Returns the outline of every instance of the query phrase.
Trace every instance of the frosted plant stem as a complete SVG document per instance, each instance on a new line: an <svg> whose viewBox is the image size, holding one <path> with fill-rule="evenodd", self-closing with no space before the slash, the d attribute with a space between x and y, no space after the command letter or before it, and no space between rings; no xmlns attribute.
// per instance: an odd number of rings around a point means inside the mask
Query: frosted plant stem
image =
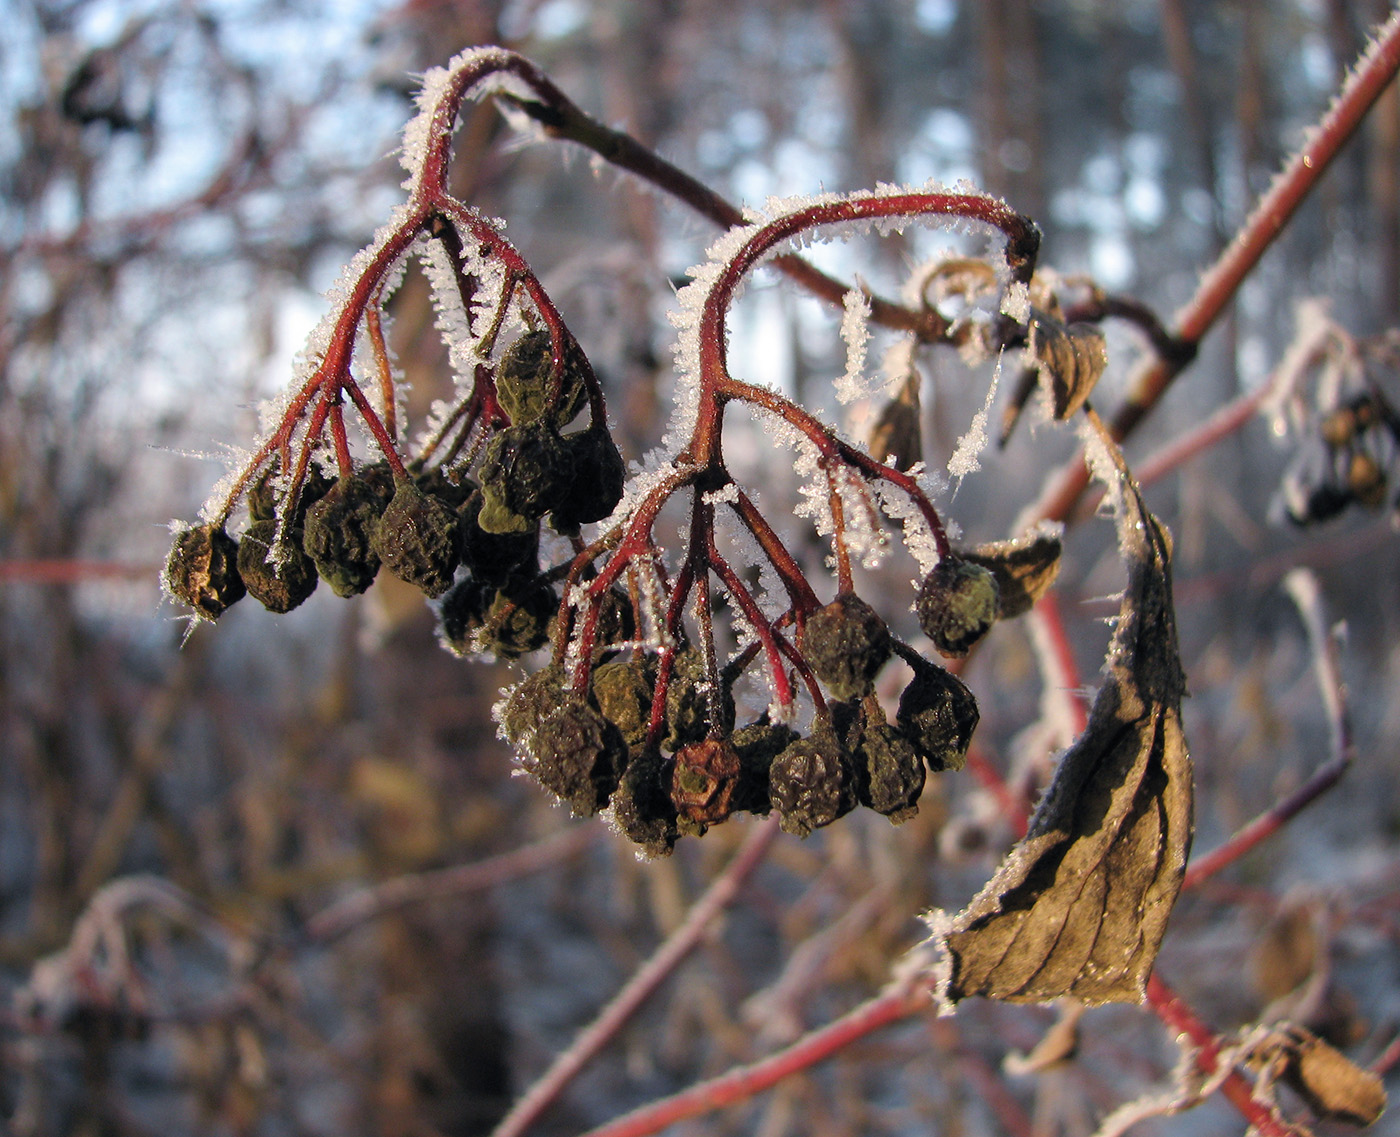
<svg viewBox="0 0 1400 1137"><path fill-rule="evenodd" d="M612 1041L616 1034L701 940L721 912L735 900L742 886L763 861L779 830L776 814L754 827L732 860L691 908L685 919L572 1044L530 1088L495 1129L491 1137L520 1137L560 1096L580 1071Z"/></svg>
<svg viewBox="0 0 1400 1137"><path fill-rule="evenodd" d="M1149 978L1147 988L1147 1002L1166 1026L1187 1040L1196 1049L1195 1064L1198 1072L1208 1079L1218 1076L1222 1062L1220 1040L1213 1030L1154 972ZM1281 1118L1273 1107L1255 1098L1250 1082L1236 1070L1230 1069L1219 1083L1220 1092L1250 1124L1251 1132L1262 1137L1298 1137L1297 1132Z"/></svg>
<svg viewBox="0 0 1400 1137"><path fill-rule="evenodd" d="M1379 30L1331 107L1300 151L1288 162L1235 238L1201 279L1194 295L1175 317L1174 340L1194 347L1212 327L1239 288L1400 69L1400 12L1397 8ZM1127 399L1112 420L1111 431L1120 442L1142 421L1191 358L1183 351L1172 357L1151 359L1139 372ZM1067 521L1091 481L1082 452L1069 462L1033 509L1036 517Z"/></svg>

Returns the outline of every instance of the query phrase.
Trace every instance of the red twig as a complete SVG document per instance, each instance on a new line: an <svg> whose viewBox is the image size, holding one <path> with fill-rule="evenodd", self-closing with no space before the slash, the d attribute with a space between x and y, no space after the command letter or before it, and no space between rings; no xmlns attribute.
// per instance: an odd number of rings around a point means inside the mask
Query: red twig
<svg viewBox="0 0 1400 1137"><path fill-rule="evenodd" d="M721 912L735 900L743 884L762 863L779 829L776 815L755 826L733 859L691 908L684 921L635 974L593 1022L520 1099L494 1131L492 1137L519 1137L554 1103L583 1068L615 1037L623 1026L697 945Z"/></svg>
<svg viewBox="0 0 1400 1137"><path fill-rule="evenodd" d="M1397 10L1380 29L1333 104L1302 149L1290 160L1234 239L1200 280L1195 294L1175 316L1173 338L1186 345L1197 345L1217 320L1238 289L1400 69L1400 14ZM1152 359L1139 371L1127 400L1114 417L1110 429L1120 442L1141 422L1190 359L1183 353L1177 357ZM1069 462L1035 507L1036 516L1066 521L1089 484L1089 475L1081 454Z"/></svg>

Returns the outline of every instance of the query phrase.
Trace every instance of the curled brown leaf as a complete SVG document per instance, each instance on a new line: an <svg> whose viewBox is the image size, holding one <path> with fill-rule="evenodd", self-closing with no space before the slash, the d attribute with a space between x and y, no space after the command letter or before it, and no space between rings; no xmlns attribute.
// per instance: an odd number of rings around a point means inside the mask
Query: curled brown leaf
<svg viewBox="0 0 1400 1137"><path fill-rule="evenodd" d="M1059 531L1046 528L1035 528L1015 539L986 543L960 553L964 559L988 569L996 576L999 592L999 618L1008 619L1024 614L1053 584L1059 572L1062 543Z"/></svg>
<svg viewBox="0 0 1400 1137"><path fill-rule="evenodd" d="M951 1002L973 995L1018 1002L1045 1002L1068 995L1087 1003L1140 1002L1182 880L1192 829L1191 767L1179 719L1184 683L1179 661L1170 588L1168 533L1146 508L1115 447L1106 442L1101 472L1115 493L1119 544L1128 563L1128 580L1106 664L1105 680L1094 702L1086 729L1064 755L1023 839L1011 851L983 890L941 935L950 968L944 992Z"/></svg>

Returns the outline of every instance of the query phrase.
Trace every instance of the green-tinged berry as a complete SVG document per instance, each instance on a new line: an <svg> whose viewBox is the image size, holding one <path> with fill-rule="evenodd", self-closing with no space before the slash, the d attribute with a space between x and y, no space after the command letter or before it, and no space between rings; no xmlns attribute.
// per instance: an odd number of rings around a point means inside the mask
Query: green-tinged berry
<svg viewBox="0 0 1400 1137"><path fill-rule="evenodd" d="M861 733L854 754L857 765L860 801L898 824L915 816L918 811L918 801L925 784L926 776L924 763L914 744L895 728L884 723L869 724Z"/></svg>
<svg viewBox="0 0 1400 1137"><path fill-rule="evenodd" d="M680 834L676 809L669 792L670 785L666 763L657 751L651 750L631 756L611 801L613 816L619 830L651 857L667 855L671 853Z"/></svg>
<svg viewBox="0 0 1400 1137"><path fill-rule="evenodd" d="M674 755L671 782L671 798L677 812L680 831L697 837L703 835L709 826L725 821L733 811L735 792L741 775L741 760L731 744L725 740L708 739L681 747Z"/></svg>
<svg viewBox="0 0 1400 1137"><path fill-rule="evenodd" d="M496 588L468 575L457 582L441 598L438 609L439 619L439 638L442 644L455 655L466 656L477 652L475 635L485 626L487 613L496 593Z"/></svg>
<svg viewBox="0 0 1400 1137"><path fill-rule="evenodd" d="M793 742L778 755L770 769L770 803L779 813L781 826L785 832L804 837L849 812L857 804L851 763L832 730L820 727L813 735Z"/></svg>
<svg viewBox="0 0 1400 1137"><path fill-rule="evenodd" d="M578 696L565 693L561 703L540 721L532 733L524 765L545 787L570 806L575 816L590 816L602 808L617 787L627 759L626 745L616 727Z"/></svg>
<svg viewBox="0 0 1400 1137"><path fill-rule="evenodd" d="M604 715L618 727L629 747L634 750L643 744L649 723L656 677L654 662L637 658L602 663L592 670L592 696Z"/></svg>
<svg viewBox="0 0 1400 1137"><path fill-rule="evenodd" d="M374 537L385 502L376 481L357 476L341 479L307 511L303 547L315 564L318 573L339 597L347 597L362 593L368 589L378 571L380 560L374 549Z"/></svg>
<svg viewBox="0 0 1400 1137"><path fill-rule="evenodd" d="M269 519L252 522L239 541L237 557L238 571L249 594L271 612L286 613L302 604L315 590L318 578L314 564L301 548L302 534L299 530L292 530L270 562L269 555L275 547L277 522Z"/></svg>
<svg viewBox="0 0 1400 1137"><path fill-rule="evenodd" d="M180 530L175 536L165 567L164 582L171 595L194 610L197 617L214 620L247 592L237 569L238 543L226 533L222 525L205 524Z"/></svg>
<svg viewBox="0 0 1400 1137"><path fill-rule="evenodd" d="M548 642L552 620L559 608L559 597L553 586L539 576L512 579L496 592L487 610L484 627L479 638L484 649L501 658L514 659L543 647Z"/></svg>
<svg viewBox="0 0 1400 1137"><path fill-rule="evenodd" d="M552 338L547 330L524 334L512 344L503 355L497 368L495 381L498 400L516 426L545 418L553 385ZM587 396L580 353L576 345L571 344L565 352L560 392L549 419L558 428L564 427L577 416Z"/></svg>
<svg viewBox="0 0 1400 1137"><path fill-rule="evenodd" d="M920 626L941 654L951 657L964 657L971 648L991 627L998 615L998 586L994 575L989 569L949 555L940 561L922 582L916 606Z"/></svg>
<svg viewBox="0 0 1400 1137"><path fill-rule="evenodd" d="M498 505L493 529L489 530L478 521L486 503L481 490L475 486L459 508L461 560L472 576L481 581L499 586L522 570L532 575L538 568L539 522L511 514ZM522 527L517 531L510 527L517 524Z"/></svg>
<svg viewBox="0 0 1400 1137"><path fill-rule="evenodd" d="M542 420L502 429L487 444L479 471L485 502L478 519L483 529L492 532L524 532L517 518L537 519L561 504L570 492L573 473L571 456L553 425Z"/></svg>
<svg viewBox="0 0 1400 1137"><path fill-rule="evenodd" d="M458 562L460 526L456 512L437 497L427 494L411 481L405 480L398 483L394 496L385 509L373 534L373 547L385 568L398 578L421 589L429 597L438 597L450 588Z"/></svg>
<svg viewBox="0 0 1400 1137"><path fill-rule="evenodd" d="M562 441L572 476L562 499L554 509L551 519L552 527L561 532L572 532L581 524L599 521L609 516L621 500L626 479L626 466L618 449L606 428L595 424L586 430L563 436Z"/></svg>
<svg viewBox="0 0 1400 1137"><path fill-rule="evenodd" d="M959 679L935 664L923 662L915 667L915 675L901 696L896 717L897 727L913 744L933 772L961 769L965 763L968 748L979 719L977 704L973 695Z"/></svg>
<svg viewBox="0 0 1400 1137"><path fill-rule="evenodd" d="M816 676L825 684L835 699L844 700L864 695L872 691L874 678L891 654L891 639L885 623L868 603L852 593L844 593L808 618L799 641L799 649Z"/></svg>

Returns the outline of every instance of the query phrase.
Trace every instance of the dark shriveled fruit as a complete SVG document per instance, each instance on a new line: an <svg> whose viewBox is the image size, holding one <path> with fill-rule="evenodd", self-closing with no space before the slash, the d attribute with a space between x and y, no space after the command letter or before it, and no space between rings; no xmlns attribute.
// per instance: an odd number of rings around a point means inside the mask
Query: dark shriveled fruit
<svg viewBox="0 0 1400 1137"><path fill-rule="evenodd" d="M891 639L885 623L868 603L852 593L842 593L808 619L799 640L799 649L816 675L838 701L863 695L872 690L874 678L891 654Z"/></svg>
<svg viewBox="0 0 1400 1137"><path fill-rule="evenodd" d="M550 396L553 384L552 337L548 331L541 330L523 335L510 346L500 360L495 377L497 398L515 426L543 419L550 408ZM578 348L573 343L565 353L559 395L549 419L558 429L565 426L580 412L587 395Z"/></svg>
<svg viewBox="0 0 1400 1137"><path fill-rule="evenodd" d="M602 808L617 787L627 758L626 745L616 727L578 696L565 693L562 702L538 724L530 738L530 752L524 764L543 786L569 805L576 816L590 816Z"/></svg>
<svg viewBox="0 0 1400 1137"><path fill-rule="evenodd" d="M650 750L631 756L611 801L613 819L621 832L640 847L646 855L653 857L671 854L680 833L676 810L670 795L667 765L657 750Z"/></svg>
<svg viewBox="0 0 1400 1137"><path fill-rule="evenodd" d="M773 762L769 772L771 805L780 814L780 825L785 832L804 837L851 811L857 803L850 760L831 729L819 727L812 736L795 741L783 750Z"/></svg>
<svg viewBox="0 0 1400 1137"><path fill-rule="evenodd" d="M318 573L339 597L347 597L362 593L368 589L379 569L380 561L373 547L375 531L385 504L381 487L364 476L341 479L307 511L303 547L315 564Z"/></svg>
<svg viewBox="0 0 1400 1137"><path fill-rule="evenodd" d="M485 502L480 489L474 487L458 510L461 562L477 580L498 586L523 569L538 570L539 524L524 518L524 527L518 531L487 531L478 521Z"/></svg>
<svg viewBox="0 0 1400 1137"><path fill-rule="evenodd" d="M485 531L499 533L527 531L530 522L541 517L561 504L569 493L573 476L572 457L553 425L541 420L507 428L495 434L487 445L480 468L484 503L477 521Z"/></svg>
<svg viewBox="0 0 1400 1137"><path fill-rule="evenodd" d="M765 815L771 811L770 790L770 771L775 758L799 737L796 731L784 724L757 722L735 731L730 740L741 762L741 773L733 804L734 809Z"/></svg>
<svg viewBox="0 0 1400 1137"><path fill-rule="evenodd" d="M315 589L318 579L314 564L301 548L302 535L300 530L293 530L270 561L269 556L275 545L277 523L272 520L260 520L252 523L242 536L237 554L238 571L249 594L269 611L279 614L289 612L307 600Z"/></svg>
<svg viewBox="0 0 1400 1137"><path fill-rule="evenodd" d="M175 536L165 567L164 582L171 595L193 609L197 617L213 620L247 593L237 570L238 545L220 525L205 524L180 530Z"/></svg>
<svg viewBox="0 0 1400 1137"><path fill-rule="evenodd" d="M650 718L655 679L654 662L642 659L633 658L603 663L593 668L591 677L593 698L604 715L618 727L630 748L640 747L645 739Z"/></svg>
<svg viewBox="0 0 1400 1137"><path fill-rule="evenodd" d="M411 481L404 480L398 483L393 497L381 516L373 534L372 546L385 568L398 578L421 589L429 597L438 597L450 588L459 559L460 525L456 511L434 495L426 493Z"/></svg>
<svg viewBox="0 0 1400 1137"><path fill-rule="evenodd" d="M861 802L898 824L915 816L926 779L924 763L914 744L895 728L883 723L869 724L861 733L857 742L854 756L858 767L860 798Z"/></svg>
<svg viewBox="0 0 1400 1137"><path fill-rule="evenodd" d="M986 568L948 555L942 559L924 579L916 603L916 610L921 628L942 655L953 657L964 657L974 644L985 635L997 618L999 602L998 586L994 574Z"/></svg>
<svg viewBox="0 0 1400 1137"><path fill-rule="evenodd" d="M551 525L561 533L575 531L580 524L599 521L609 516L621 500L626 479L626 467L618 448L605 428L595 425L586 430L563 436L562 441L571 476L561 500L555 507L551 517Z"/></svg>
<svg viewBox="0 0 1400 1137"><path fill-rule="evenodd" d="M933 772L962 769L970 741L979 720L979 713L974 696L958 678L932 663L921 661L915 668L915 676L902 692L896 716L896 726L913 744Z"/></svg>

